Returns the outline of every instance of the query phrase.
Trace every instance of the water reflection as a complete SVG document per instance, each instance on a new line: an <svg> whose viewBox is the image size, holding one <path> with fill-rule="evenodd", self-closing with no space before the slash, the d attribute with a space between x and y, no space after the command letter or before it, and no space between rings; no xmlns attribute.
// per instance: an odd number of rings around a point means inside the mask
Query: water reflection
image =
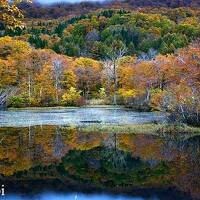
<svg viewBox="0 0 200 200"><path fill-rule="evenodd" d="M16 128L0 128L0 137L1 142L0 149L0 167L1 181L11 186L10 192L19 192L20 188L26 192L30 187L32 191L35 189L48 189L47 182L55 189L60 189L64 191L68 188L75 191L79 190L90 191L95 189L111 191L115 193L131 193L132 197L123 197L118 196L119 199L145 199L144 194L148 194L148 199L165 199L164 196L172 195L171 199L191 199L185 193L192 196L193 200L200 198L200 137L196 136L192 138L185 139L177 137L160 137L152 135L115 134L91 132L82 132L69 127L47 126L34 126L36 127ZM40 199L56 199L54 194L45 192L46 196L40 193ZM68 198L72 198L71 194L64 194L56 193L56 197L60 195L60 199ZM118 199L112 197L112 195L108 195L103 199ZM91 197L93 199L101 199L101 195ZM79 199L88 199L86 194ZM10 195L6 199L12 199Z"/></svg>
<svg viewBox="0 0 200 200"><path fill-rule="evenodd" d="M19 200L33 200L33 198L39 200L77 200L90 200L88 199L97 200L160 200L156 197L146 198L138 197L134 197L119 195L115 196L117 195L99 194L92 195L84 194L64 194L48 192L46 192L39 195L34 196L30 197L26 197L18 195L19 196L14 195L10 195L4 198L6 200L14 200L12 199Z"/></svg>

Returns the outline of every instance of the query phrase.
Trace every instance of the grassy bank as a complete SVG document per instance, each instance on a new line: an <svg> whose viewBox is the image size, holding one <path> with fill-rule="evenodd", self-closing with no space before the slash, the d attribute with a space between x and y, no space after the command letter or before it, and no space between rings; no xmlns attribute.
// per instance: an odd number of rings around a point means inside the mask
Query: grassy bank
<svg viewBox="0 0 200 200"><path fill-rule="evenodd" d="M109 133L119 133L140 134L159 135L167 135L165 134L172 135L181 135L179 134L186 135L200 135L200 128L195 127L191 127L183 124L175 124L177 125L169 124L156 124L150 123L152 124L147 124L127 125L93 125L80 127L78 128L80 131L89 132Z"/></svg>
<svg viewBox="0 0 200 200"><path fill-rule="evenodd" d="M6 110L12 111L13 109L14 111L19 110L46 110L61 109L71 109L86 108L106 108L110 109L108 108L118 109L122 109L131 110L127 108L126 108L123 106L107 105L86 105L84 106L77 107L73 106L62 106L46 107L26 107L20 108L10 107Z"/></svg>

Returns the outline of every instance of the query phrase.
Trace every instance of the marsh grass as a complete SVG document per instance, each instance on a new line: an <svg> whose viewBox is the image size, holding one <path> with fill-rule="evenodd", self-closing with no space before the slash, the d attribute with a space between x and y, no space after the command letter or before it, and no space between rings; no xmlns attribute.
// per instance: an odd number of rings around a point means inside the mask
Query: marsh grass
<svg viewBox="0 0 200 200"><path fill-rule="evenodd" d="M120 133L139 134L159 135L161 135L159 136L166 135L181 135L179 134L186 135L200 135L200 128L192 127L188 126L184 124L159 124L147 123L147 124L127 125L104 125L100 124L98 125L94 125L78 127L79 130L85 132L90 132L109 133L117 133L122 134Z"/></svg>

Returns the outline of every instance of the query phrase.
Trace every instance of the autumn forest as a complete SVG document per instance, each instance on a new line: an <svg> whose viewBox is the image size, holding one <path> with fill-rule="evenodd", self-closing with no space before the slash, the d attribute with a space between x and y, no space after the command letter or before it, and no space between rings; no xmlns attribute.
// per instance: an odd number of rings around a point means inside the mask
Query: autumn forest
<svg viewBox="0 0 200 200"><path fill-rule="evenodd" d="M200 200L200 0L61 0L0 0L0 199L14 200L128 200Z"/></svg>
<svg viewBox="0 0 200 200"><path fill-rule="evenodd" d="M200 37L200 13L198 1L194 4L189 5L183 4L179 5L173 4L161 4L162 8L152 5L137 5L132 1L101 4L86 3L71 5L65 4L43 7L39 4L33 3L24 3L16 4L15 0L11 5L8 1L0 0L0 7L0 92L0 105L8 107L72 106L80 106L92 104L124 105L129 108L139 111L161 111L169 113L172 119L196 126L200 126ZM50 9L56 14L44 18ZM83 8L78 14L76 6ZM63 16L65 9L71 10Z"/></svg>

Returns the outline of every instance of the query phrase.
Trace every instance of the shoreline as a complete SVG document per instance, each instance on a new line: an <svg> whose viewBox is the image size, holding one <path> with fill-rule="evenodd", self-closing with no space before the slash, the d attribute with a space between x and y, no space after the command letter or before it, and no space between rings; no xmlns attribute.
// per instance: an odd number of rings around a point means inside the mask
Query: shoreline
<svg viewBox="0 0 200 200"><path fill-rule="evenodd" d="M62 134L66 131L70 130L74 130L78 132L81 132L87 135L88 134L96 133L101 134L112 134L121 135L125 134L136 135L150 135L160 137L164 137L162 138L169 137L176 138L185 139L196 136L200 136L200 127L193 127L183 124L174 124L160 123L156 124L152 123L142 123L144 124L115 125L97 124L80 126L56 125L43 125L23 126L19 126L15 127L11 126L6 126L0 127L0 133L6 129L17 129L19 130L33 127L34 128L40 128L57 127L61 130Z"/></svg>
<svg viewBox="0 0 200 200"><path fill-rule="evenodd" d="M113 105L88 105L84 106L79 106L81 107L75 106L57 106L43 107L45 106L37 107L26 107L18 108L12 107L4 109L8 111L19 110L43 110L47 109L45 110L61 109L73 109L88 108L107 108L124 109L131 110L131 109L124 107L126 106L121 105L117 106Z"/></svg>
<svg viewBox="0 0 200 200"><path fill-rule="evenodd" d="M120 134L124 133L133 134L144 134L161 136L162 135L185 135L189 136L200 135L200 127L190 126L186 124L180 123L169 123L167 120L163 121L151 121L147 122L127 123L112 123L102 122L97 120L91 119L93 120L87 120L81 124L77 123L73 123L53 124L46 123L36 124L31 124L29 125L25 124L11 125L13 124L8 125L4 125L0 126L0 128L21 128L43 126L43 127L47 126L51 127L55 126L68 129L77 129L78 131L89 132L110 133ZM20 111L18 112L28 111L33 112L42 111L66 110L66 113L71 112L70 110L88 109L93 108L117 110L131 111L137 113L151 113L157 115L162 114L167 116L167 113L156 111L147 112L135 111L129 108L125 108L124 106L102 105L88 105L90 106L74 107L65 107L61 106L53 107L36 107L14 108L9 108L2 112L15 112Z"/></svg>

